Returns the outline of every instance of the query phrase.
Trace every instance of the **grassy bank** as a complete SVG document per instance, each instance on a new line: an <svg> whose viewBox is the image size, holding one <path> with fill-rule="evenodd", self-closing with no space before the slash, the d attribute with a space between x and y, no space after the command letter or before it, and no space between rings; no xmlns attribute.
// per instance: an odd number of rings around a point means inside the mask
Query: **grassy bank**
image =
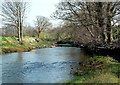
<svg viewBox="0 0 120 85"><path fill-rule="evenodd" d="M32 50L33 48L40 47L38 48L43 47L49 47L53 45L53 42L46 41L44 40L43 42L43 40L39 42L35 41L35 38L31 37L24 37L23 42L23 44L22 45L18 44L20 43L18 42L16 37L0 37L1 42L0 45L1 48L0 53L1 54L9 53L14 52L24 52Z"/></svg>
<svg viewBox="0 0 120 85"><path fill-rule="evenodd" d="M95 83L93 84L97 83L95 84L102 83L115 83L120 84L120 63L114 60L110 57L108 57L94 56L96 57L92 57L88 59L80 64L80 69L77 70L72 73L77 76L77 77L69 81L68 82L72 84L75 83Z"/></svg>

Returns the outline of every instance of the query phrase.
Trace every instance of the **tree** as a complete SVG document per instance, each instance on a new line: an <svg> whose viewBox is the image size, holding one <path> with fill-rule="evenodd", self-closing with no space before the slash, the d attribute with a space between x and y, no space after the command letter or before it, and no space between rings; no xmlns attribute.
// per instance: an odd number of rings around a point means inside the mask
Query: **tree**
<svg viewBox="0 0 120 85"><path fill-rule="evenodd" d="M8 27L9 26L5 26L1 28L2 30L2 36L10 37L11 36L17 36L17 33L16 29L13 29L15 28L11 26L10 28L10 26Z"/></svg>
<svg viewBox="0 0 120 85"><path fill-rule="evenodd" d="M116 19L114 18L116 15L120 15L120 2L79 2L76 0L72 1L74 2L64 0L64 2L60 2L57 6L57 8L53 15L53 17L54 17L58 19L66 20L71 22L74 28L77 28L76 32L79 28L79 33L76 35L80 35L78 37L83 37L87 39L89 39L90 40L86 43L93 42L101 44L110 44L112 41L112 28L113 30L111 22L112 22ZM81 30L84 31L85 34L81 33L80 29ZM120 19L118 21L118 18L117 17L116 24ZM84 35L81 36L81 34L82 34ZM80 40L79 38L78 40Z"/></svg>
<svg viewBox="0 0 120 85"><path fill-rule="evenodd" d="M36 29L33 27L29 25L25 25L27 26L24 26L23 32L24 36L26 36L35 37L36 33Z"/></svg>
<svg viewBox="0 0 120 85"><path fill-rule="evenodd" d="M35 26L37 30L36 29L38 37L39 38L40 37L40 33L46 29L49 29L52 25L49 21L49 19L43 16L37 16L35 22Z"/></svg>
<svg viewBox="0 0 120 85"><path fill-rule="evenodd" d="M4 2L2 5L2 14L1 14L3 18L3 21L4 25L11 26L12 26L17 29L18 39L18 40L21 44L22 41L23 35L23 25L26 13L27 5L28 7L28 2L23 2L23 0L19 0L19 2L15 2L15 0L11 0L8 2Z"/></svg>
<svg viewBox="0 0 120 85"><path fill-rule="evenodd" d="M112 32L113 34L114 41L116 41L120 42L120 26L115 26Z"/></svg>

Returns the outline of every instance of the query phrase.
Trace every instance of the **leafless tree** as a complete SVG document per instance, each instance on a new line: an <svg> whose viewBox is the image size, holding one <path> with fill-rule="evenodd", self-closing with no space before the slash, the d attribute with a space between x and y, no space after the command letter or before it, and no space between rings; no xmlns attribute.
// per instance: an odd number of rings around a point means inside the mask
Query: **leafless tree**
<svg viewBox="0 0 120 85"><path fill-rule="evenodd" d="M66 20L71 22L74 28L76 28L80 29L79 32L80 33L75 34L79 37L81 36L82 37L86 36L85 38L90 40L90 43L92 40L92 42L94 41L98 43L107 43L107 44L111 43L112 39L112 26L111 22L116 21L114 20L116 19L116 20L117 21L113 23L116 23L120 20L113 17L120 15L120 2L78 2L78 0L70 1L63 0L63 2L60 2L57 6L56 12L53 14L53 18L54 17L58 19ZM84 27L84 34L80 31L82 28L82 31ZM79 34L83 34L82 36ZM78 30L76 31L78 32Z"/></svg>
<svg viewBox="0 0 120 85"><path fill-rule="evenodd" d="M26 36L35 37L36 33L36 29L33 27L29 25L25 25L27 26L24 26L23 32L24 36Z"/></svg>
<svg viewBox="0 0 120 85"><path fill-rule="evenodd" d="M5 26L1 28L2 30L2 36L10 37L11 36L17 36L17 33L16 28L15 30L13 26Z"/></svg>
<svg viewBox="0 0 120 85"><path fill-rule="evenodd" d="M1 14L3 18L2 20L3 20L4 25L11 26L12 26L17 29L18 39L19 42L22 42L23 34L23 25L26 13L26 10L28 6L28 2L23 2L23 0L19 0L19 2L17 2L14 0L9 0L9 2L5 1L4 3L3 1L2 8L2 14Z"/></svg>
<svg viewBox="0 0 120 85"><path fill-rule="evenodd" d="M37 16L35 22L35 26L37 30L36 31L39 39L40 36L40 33L45 30L51 28L52 24L50 23L49 19L43 16Z"/></svg>

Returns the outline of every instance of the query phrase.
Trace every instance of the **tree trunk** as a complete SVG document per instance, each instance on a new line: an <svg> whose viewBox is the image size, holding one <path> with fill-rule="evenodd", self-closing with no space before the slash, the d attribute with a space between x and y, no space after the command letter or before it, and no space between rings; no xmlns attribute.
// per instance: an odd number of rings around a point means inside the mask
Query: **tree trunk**
<svg viewBox="0 0 120 85"><path fill-rule="evenodd" d="M37 35L39 40L40 36L41 31L38 31Z"/></svg>
<svg viewBox="0 0 120 85"><path fill-rule="evenodd" d="M110 44L111 42L111 36L112 38L111 33L111 29L112 31L111 26L111 21L109 17L108 17L106 31L107 29L107 44Z"/></svg>
<svg viewBox="0 0 120 85"><path fill-rule="evenodd" d="M105 43L105 39L104 28L104 24L103 11L101 10L103 7L103 6L102 2L96 2L96 9L97 15L96 15L98 23L98 27L100 27L97 29L100 29L100 33L101 43L105 44L103 43Z"/></svg>
<svg viewBox="0 0 120 85"><path fill-rule="evenodd" d="M40 33L38 33L38 40L40 37Z"/></svg>
<svg viewBox="0 0 120 85"><path fill-rule="evenodd" d="M22 44L23 36L22 25L22 23L20 23L20 38Z"/></svg>
<svg viewBox="0 0 120 85"><path fill-rule="evenodd" d="M21 38L20 29L20 25L18 20L17 27L18 38L19 44L21 42Z"/></svg>
<svg viewBox="0 0 120 85"><path fill-rule="evenodd" d="M110 10L110 4L108 4L107 7L107 24L106 28L107 34L107 42L106 40L107 44L110 44L111 42L112 35L111 31L112 33L111 20L111 14L112 12Z"/></svg>

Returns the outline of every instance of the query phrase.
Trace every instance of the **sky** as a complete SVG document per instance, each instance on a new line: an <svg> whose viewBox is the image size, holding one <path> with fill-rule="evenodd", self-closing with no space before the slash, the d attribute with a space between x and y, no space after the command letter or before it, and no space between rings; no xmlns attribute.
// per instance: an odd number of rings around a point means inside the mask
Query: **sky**
<svg viewBox="0 0 120 85"><path fill-rule="evenodd" d="M51 21L54 27L58 26L61 20L54 20L50 17L55 10L56 7L54 6L58 4L56 3L59 3L60 0L25 0L23 1L30 2L29 7L27 13L26 19L25 20L25 24L28 25L34 26L35 22L34 24L34 20L36 19L36 16L44 16L50 19L50 23ZM2 25L1 21L2 23L2 21L0 17L0 28ZM1 5L2 3L1 2L5 0L1 0L0 1L1 1L0 4ZM4 1L8 1L10 0L6 0ZM1 6L0 8L1 11Z"/></svg>
<svg viewBox="0 0 120 85"><path fill-rule="evenodd" d="M2 26L2 17L0 15L0 29ZM2 3L0 1L0 13L3 13L1 12L2 8L1 7Z"/></svg>
<svg viewBox="0 0 120 85"><path fill-rule="evenodd" d="M55 10L57 8L54 6L58 4L56 3L58 3L62 0L24 0L22 1L26 1L30 2L30 5L28 9L27 16L26 15L27 18L25 20L25 24L28 25L34 26L35 23L34 22L35 18L36 20L36 16L44 16L48 18L49 18L52 23L54 27L58 26L61 21L62 20L54 20L50 17ZM2 21L0 16L0 28L2 25L1 21L2 23ZM5 0L3 0L0 0L1 1L0 4L1 6L1 2ZM0 10L1 12L1 8L0 6ZM6 1L10 1L8 0L6 0Z"/></svg>
<svg viewBox="0 0 120 85"><path fill-rule="evenodd" d="M36 18L36 16L44 16L50 19L50 20L54 26L57 26L60 22L60 20L54 20L50 17L55 10L55 4L56 6L58 2L59 3L60 0L30 0L30 6L28 10L27 18L26 19L26 23L29 24L33 26L34 25L34 21Z"/></svg>

